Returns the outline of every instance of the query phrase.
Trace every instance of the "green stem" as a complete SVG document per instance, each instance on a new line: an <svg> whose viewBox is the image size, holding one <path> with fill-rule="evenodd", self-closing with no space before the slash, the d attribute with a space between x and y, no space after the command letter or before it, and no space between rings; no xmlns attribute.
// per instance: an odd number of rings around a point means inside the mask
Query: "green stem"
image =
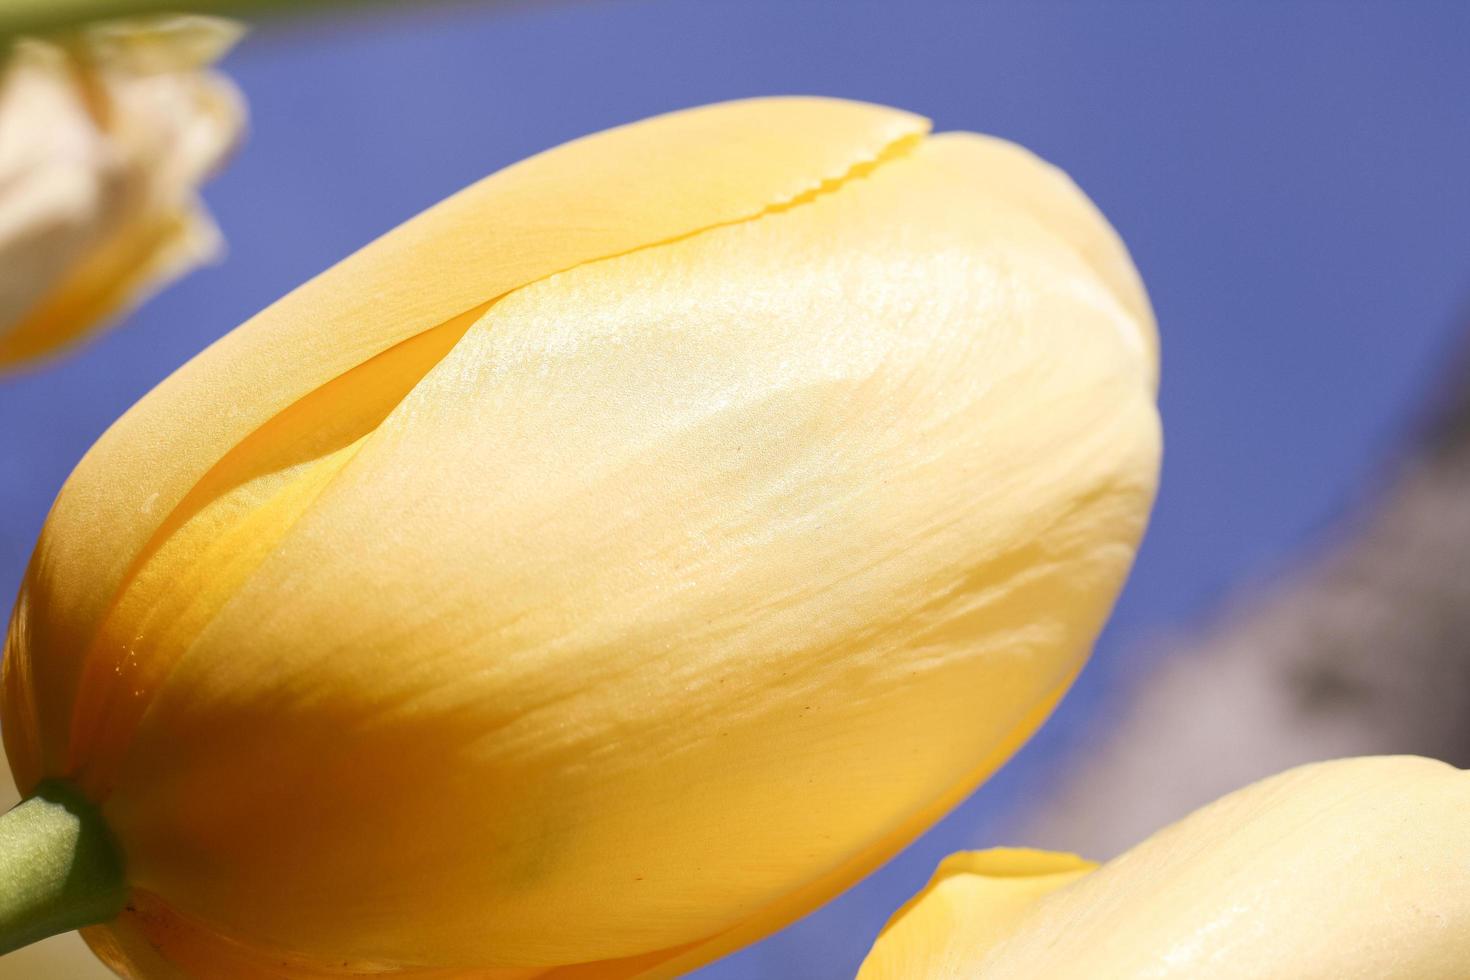
<svg viewBox="0 0 1470 980"><path fill-rule="evenodd" d="M37 787L35 794L0 817L0 955L50 936L110 920L123 910L127 893L120 852L97 807L88 801L69 783L48 780Z"/></svg>

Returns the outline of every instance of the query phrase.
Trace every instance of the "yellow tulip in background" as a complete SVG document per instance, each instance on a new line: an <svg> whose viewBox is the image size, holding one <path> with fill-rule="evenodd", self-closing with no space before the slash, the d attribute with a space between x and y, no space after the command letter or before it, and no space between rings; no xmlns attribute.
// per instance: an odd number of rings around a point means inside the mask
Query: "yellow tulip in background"
<svg viewBox="0 0 1470 980"><path fill-rule="evenodd" d="M764 99L676 113L573 142L491 176L398 228L251 319L167 379L104 434L65 484L44 527L11 624L4 661L4 743L37 831L96 844L89 943L127 977L631 977L675 974L777 929L845 888L911 840L992 772L1045 718L1081 667L1130 564L1153 497L1159 456L1153 321L1133 267L1111 229L1070 180L1011 143L966 133L931 136L919 116L834 99ZM18 898L0 921L35 926Z"/></svg>
<svg viewBox="0 0 1470 980"><path fill-rule="evenodd" d="M229 81L207 68L237 39L240 30L229 22L205 17L168 17L146 21L94 24L53 40L17 40L0 67L0 283L0 372L61 349L219 251L219 235L195 196L199 184L235 145L244 123L243 103Z"/></svg>
<svg viewBox="0 0 1470 980"><path fill-rule="evenodd" d="M1443 763L1416 757L1375 757L1302 766L1226 796L1100 867L1075 856L1017 849L956 854L943 862L929 885L890 921L860 971L858 980L1235 980L1248 977L1299 980L1464 980L1470 970L1470 774Z"/></svg>

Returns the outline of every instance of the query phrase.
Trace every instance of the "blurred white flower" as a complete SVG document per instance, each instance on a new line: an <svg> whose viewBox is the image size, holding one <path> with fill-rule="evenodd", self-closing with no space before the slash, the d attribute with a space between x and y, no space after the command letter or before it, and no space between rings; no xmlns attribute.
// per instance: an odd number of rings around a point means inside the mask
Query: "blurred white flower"
<svg viewBox="0 0 1470 980"><path fill-rule="evenodd" d="M234 86L211 67L239 37L242 28L230 21L201 16L171 16L139 21L93 24L58 38L16 40L0 70L0 371L62 348L220 251L221 238L197 198L197 187L234 147L245 125L244 103Z"/></svg>

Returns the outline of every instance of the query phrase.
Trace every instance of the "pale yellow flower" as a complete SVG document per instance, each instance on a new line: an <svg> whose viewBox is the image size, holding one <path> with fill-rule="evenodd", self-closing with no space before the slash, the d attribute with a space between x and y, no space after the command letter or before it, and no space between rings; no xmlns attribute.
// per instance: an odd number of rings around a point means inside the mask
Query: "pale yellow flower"
<svg viewBox="0 0 1470 980"><path fill-rule="evenodd" d="M0 66L0 370L58 351L217 252L220 237L197 199L196 189L235 143L243 127L243 105L231 83L208 68L239 36L233 23L212 18L182 17L91 25L59 38L17 40Z"/></svg>
<svg viewBox="0 0 1470 980"><path fill-rule="evenodd" d="M5 743L22 786L64 775L99 802L126 855L133 907L89 938L133 976L316 976L329 970L582 978L672 974L777 929L859 879L971 791L1043 721L1081 666L1130 564L1153 496L1159 453L1153 323L1133 268L1112 230L1066 177L1010 143L965 133L928 137L926 121L901 111L831 99L764 99L675 113L571 143L489 177L387 235L259 314L176 373L123 417L78 465L48 518L13 621L5 663Z"/></svg>
<svg viewBox="0 0 1470 980"><path fill-rule="evenodd" d="M1071 855L1009 849L957 854L943 861L930 884L890 921L859 972L859 980L1292 980L1464 980L1470 973L1470 774L1442 763L1416 757L1374 757L1302 766L1226 796L1100 867Z"/></svg>

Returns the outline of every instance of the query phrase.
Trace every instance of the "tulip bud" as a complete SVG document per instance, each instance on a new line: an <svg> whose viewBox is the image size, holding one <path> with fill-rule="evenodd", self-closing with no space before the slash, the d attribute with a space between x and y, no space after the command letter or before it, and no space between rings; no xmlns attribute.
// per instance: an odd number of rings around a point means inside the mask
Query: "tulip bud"
<svg viewBox="0 0 1470 980"><path fill-rule="evenodd" d="M233 23L212 18L175 16L146 21L96 24L60 40L17 40L0 69L0 344L0 371L55 351L215 254L220 237L196 198L196 188L234 145L242 128L243 106L232 84L206 67L223 55L240 33Z"/></svg>
<svg viewBox="0 0 1470 980"><path fill-rule="evenodd" d="M927 138L925 121L894 109L823 99L765 99L680 112L576 141L489 177L390 233L248 321L161 384L100 439L60 492L24 582L5 657L5 743L22 788L62 776L99 807L126 860L130 908L89 938L126 975L248 976L467 970L475 976L668 976L776 929L853 883L962 799L1042 722L1081 666L1131 562L1154 492L1158 455L1153 324L1131 263L1107 224L1064 176L1009 143L964 133Z"/></svg>
<svg viewBox="0 0 1470 980"><path fill-rule="evenodd" d="M1044 977L1050 980L1236 980L1283 978L1302 980L1449 980L1470 974L1470 774L1436 761L1414 757L1369 757L1302 766L1232 793L1157 834L1100 868L1075 856L1003 849L954 855L943 862L927 887L889 922L864 963L857 980L1017 980Z"/></svg>

